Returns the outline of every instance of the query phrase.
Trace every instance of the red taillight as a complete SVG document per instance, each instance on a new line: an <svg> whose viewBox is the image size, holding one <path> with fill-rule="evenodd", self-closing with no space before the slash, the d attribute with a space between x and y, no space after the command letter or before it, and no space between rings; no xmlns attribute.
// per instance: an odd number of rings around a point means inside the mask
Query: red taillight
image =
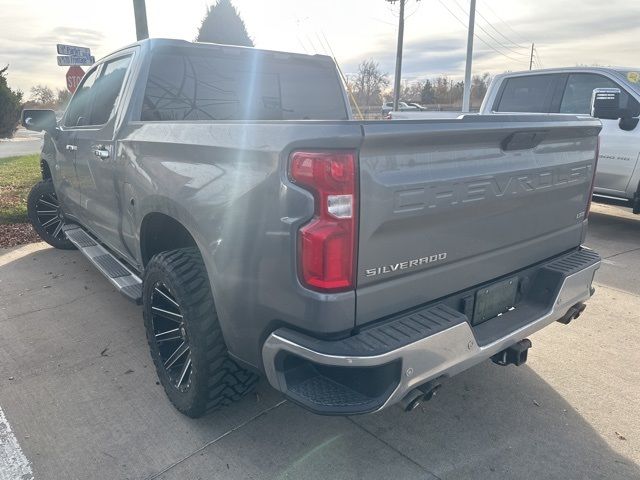
<svg viewBox="0 0 640 480"><path fill-rule="evenodd" d="M315 214L313 219L298 231L299 267L300 276L303 283L318 290L329 291L348 290L354 288L354 270L357 229L357 186L356 153L352 151L331 151L321 152L299 151L292 154L290 160L290 177L293 182L313 193L315 200Z"/></svg>
<svg viewBox="0 0 640 480"><path fill-rule="evenodd" d="M589 216L595 185L596 173L598 162L600 147L600 136L598 136L597 141L595 155L594 167L589 194L587 205L585 213L585 218Z"/></svg>

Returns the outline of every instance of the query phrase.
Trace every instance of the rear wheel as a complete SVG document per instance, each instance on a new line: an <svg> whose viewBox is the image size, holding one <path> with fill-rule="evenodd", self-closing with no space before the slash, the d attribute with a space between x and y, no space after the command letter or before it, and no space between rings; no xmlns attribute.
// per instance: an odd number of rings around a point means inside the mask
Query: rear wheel
<svg viewBox="0 0 640 480"><path fill-rule="evenodd" d="M148 341L152 357L160 380L168 397L177 409L188 416L195 418L238 400L253 389L258 379L256 375L243 369L230 358L222 335L206 271L198 250L194 248L185 248L157 254L151 259L145 271L143 292L144 318Z"/></svg>
<svg viewBox="0 0 640 480"><path fill-rule="evenodd" d="M43 240L58 249L72 249L76 247L67 239L65 234L62 229L65 223L63 214L51 180L42 180L32 187L27 200L27 209L28 217L34 229Z"/></svg>

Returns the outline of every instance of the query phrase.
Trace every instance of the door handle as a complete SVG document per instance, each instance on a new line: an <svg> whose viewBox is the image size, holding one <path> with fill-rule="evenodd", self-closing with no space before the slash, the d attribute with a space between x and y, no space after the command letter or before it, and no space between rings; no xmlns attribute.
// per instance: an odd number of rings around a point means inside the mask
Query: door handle
<svg viewBox="0 0 640 480"><path fill-rule="evenodd" d="M77 151L78 149L79 148L75 145L67 144L65 147L66 150L69 151Z"/></svg>
<svg viewBox="0 0 640 480"><path fill-rule="evenodd" d="M108 159L110 155L109 151L105 146L101 145L98 145L93 147L93 151L95 156L102 160Z"/></svg>

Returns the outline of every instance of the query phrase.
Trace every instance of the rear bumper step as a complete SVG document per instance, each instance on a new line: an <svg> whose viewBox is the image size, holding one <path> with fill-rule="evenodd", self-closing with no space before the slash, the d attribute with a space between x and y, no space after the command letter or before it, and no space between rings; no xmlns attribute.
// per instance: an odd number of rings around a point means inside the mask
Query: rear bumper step
<svg viewBox="0 0 640 480"><path fill-rule="evenodd" d="M124 264L120 261L111 253L102 246L82 228L75 224L68 224L62 227L67 237L90 262L127 298L137 304L141 304L142 298L142 280Z"/></svg>
<svg viewBox="0 0 640 480"><path fill-rule="evenodd" d="M373 412L398 402L419 386L439 378L452 376L517 344L528 336L555 321L573 317L591 295L593 277L600 264L600 257L589 249L580 249L520 272L527 280L528 286L516 309L472 327L469 317L464 313L466 292L382 321L348 338L333 341L317 339L286 328L277 329L268 336L262 350L265 373L270 383L293 401L316 413L336 415L346 415Z"/></svg>

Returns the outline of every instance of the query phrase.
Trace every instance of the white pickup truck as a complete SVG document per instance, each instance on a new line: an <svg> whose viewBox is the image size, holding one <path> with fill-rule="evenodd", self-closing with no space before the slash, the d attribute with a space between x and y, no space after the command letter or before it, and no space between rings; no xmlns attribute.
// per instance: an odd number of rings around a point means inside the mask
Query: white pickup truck
<svg viewBox="0 0 640 480"><path fill-rule="evenodd" d="M496 76L490 86L480 110L480 114L535 113L545 114L552 113L589 115L593 90L597 88L615 88L620 90L620 106L625 112L621 119L601 119L603 127L600 136L600 153L597 168L594 195L595 200L621 204L631 207L636 214L640 213L640 130L637 126L640 113L640 68L574 67L507 73Z"/></svg>

